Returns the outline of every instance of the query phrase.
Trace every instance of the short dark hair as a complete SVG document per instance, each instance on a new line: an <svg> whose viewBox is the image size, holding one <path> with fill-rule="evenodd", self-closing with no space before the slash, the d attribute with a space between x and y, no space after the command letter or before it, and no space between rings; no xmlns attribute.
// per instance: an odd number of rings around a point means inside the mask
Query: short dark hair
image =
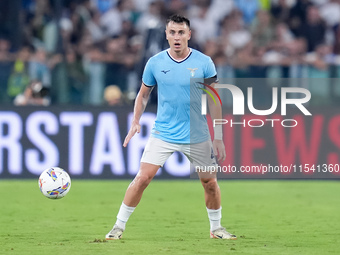
<svg viewBox="0 0 340 255"><path fill-rule="evenodd" d="M190 29L190 23L189 19L186 18L186 17L176 14L171 15L167 20L166 23L167 24L172 21L172 22L177 23L185 23Z"/></svg>

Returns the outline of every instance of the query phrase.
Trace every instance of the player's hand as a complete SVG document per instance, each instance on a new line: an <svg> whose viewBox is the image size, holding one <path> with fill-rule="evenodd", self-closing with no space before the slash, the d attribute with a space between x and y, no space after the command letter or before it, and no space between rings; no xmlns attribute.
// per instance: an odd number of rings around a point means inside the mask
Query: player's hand
<svg viewBox="0 0 340 255"><path fill-rule="evenodd" d="M218 160L218 161L222 161L222 162L224 161L226 157L226 153L224 144L222 140L215 140L214 138L213 143L213 147L214 153Z"/></svg>
<svg viewBox="0 0 340 255"><path fill-rule="evenodd" d="M131 138L137 133L141 133L140 132L141 127L139 123L137 123L133 122L127 135L125 138L123 145L125 147L126 147Z"/></svg>

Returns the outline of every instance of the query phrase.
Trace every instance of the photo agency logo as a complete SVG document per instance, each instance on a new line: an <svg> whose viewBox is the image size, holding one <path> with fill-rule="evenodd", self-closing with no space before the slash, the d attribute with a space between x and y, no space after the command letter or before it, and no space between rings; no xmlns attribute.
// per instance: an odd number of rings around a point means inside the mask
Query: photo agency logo
<svg viewBox="0 0 340 255"><path fill-rule="evenodd" d="M207 93L201 95L201 115L207 115L207 94L211 97L215 105L219 103L222 107L222 101L216 89L226 89L231 92L233 104L232 105L232 111L233 115L245 115L245 96L240 88L234 85L228 84L216 84L215 88L210 85L201 82L197 82L206 88L199 88ZM281 116L286 116L287 112L287 105L293 105L296 107L306 116L312 115L303 104L309 102L311 98L311 94L310 91L304 88L292 87L282 87L280 92L281 96L280 100L281 112ZM298 125L297 119L277 119L269 118L264 120L255 118L248 121L244 120L241 122L233 122L233 120L223 119L213 119L213 128L217 125L223 125L227 124L231 126L238 125L253 127L261 127L270 122L272 128L278 122L284 127L294 127ZM277 109L279 103L278 100L278 88L274 87L272 89L272 106L268 109L262 110L254 108L253 99L253 87L247 87L247 105L248 109L252 114L260 116L267 116L273 114ZM289 94L299 95L298 98L288 98ZM217 98L219 102L216 99Z"/></svg>

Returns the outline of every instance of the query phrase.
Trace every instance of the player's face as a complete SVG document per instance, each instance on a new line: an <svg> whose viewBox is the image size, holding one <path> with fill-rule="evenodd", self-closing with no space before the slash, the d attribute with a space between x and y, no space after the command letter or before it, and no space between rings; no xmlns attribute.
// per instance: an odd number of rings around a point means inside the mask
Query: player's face
<svg viewBox="0 0 340 255"><path fill-rule="evenodd" d="M168 41L171 50L177 53L185 52L188 47L188 40L190 39L191 35L191 31L187 25L186 23L176 23L172 21L167 24L166 31L166 38Z"/></svg>

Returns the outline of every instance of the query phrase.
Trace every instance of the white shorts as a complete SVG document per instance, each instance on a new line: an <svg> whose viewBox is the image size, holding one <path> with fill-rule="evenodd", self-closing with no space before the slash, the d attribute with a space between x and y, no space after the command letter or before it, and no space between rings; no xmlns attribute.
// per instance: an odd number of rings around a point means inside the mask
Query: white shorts
<svg viewBox="0 0 340 255"><path fill-rule="evenodd" d="M217 166L217 162L214 154L211 139L204 142L195 144L178 144L166 142L160 139L151 136L148 141L144 150L141 160L141 162L148 163L156 165L163 166L165 162L174 152L178 151L183 153L195 167L213 166Z"/></svg>

